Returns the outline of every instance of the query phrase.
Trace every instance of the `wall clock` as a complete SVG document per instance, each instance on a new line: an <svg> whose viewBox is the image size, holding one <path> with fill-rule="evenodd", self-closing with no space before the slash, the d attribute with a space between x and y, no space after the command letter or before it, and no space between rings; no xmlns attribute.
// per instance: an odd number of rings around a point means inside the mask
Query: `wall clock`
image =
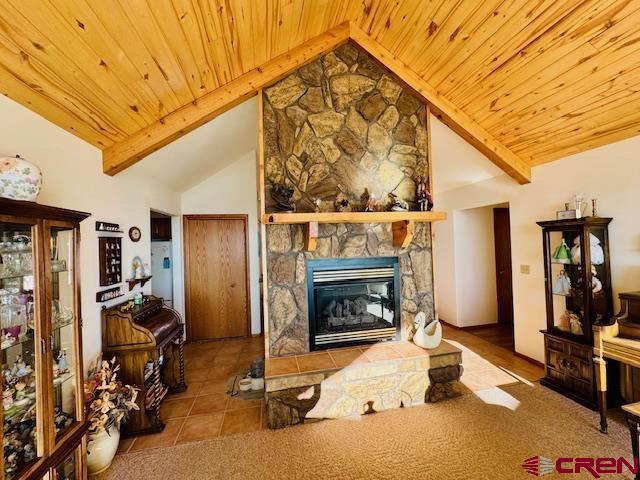
<svg viewBox="0 0 640 480"><path fill-rule="evenodd" d="M129 237L133 242L137 242L140 240L141 236L141 232L139 228L135 226L134 226L129 229Z"/></svg>

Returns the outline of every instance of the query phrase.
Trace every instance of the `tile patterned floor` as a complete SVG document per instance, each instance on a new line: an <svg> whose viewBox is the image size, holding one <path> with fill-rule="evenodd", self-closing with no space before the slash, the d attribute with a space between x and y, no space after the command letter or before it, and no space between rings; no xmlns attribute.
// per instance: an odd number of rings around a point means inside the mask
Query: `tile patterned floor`
<svg viewBox="0 0 640 480"><path fill-rule="evenodd" d="M264 400L245 400L228 397L225 392L228 379L234 374L247 369L253 359L263 356L263 338L236 339L186 345L186 379L189 387L186 392L169 396L163 403L161 416L167 425L162 433L121 440L119 452L131 452L192 442L219 436L248 432L265 428ZM511 351L493 344L469 332L454 329L444 325L444 337L452 344L463 349L463 361L464 371L462 382L471 390L476 391L507 383L513 383L514 377L529 381L537 381L543 374L543 369L515 355ZM334 350L313 355L301 366L295 357L278 360L275 364L281 374L325 368L330 366L340 367L351 363L355 360L365 362L385 356L409 354L396 351L383 344L365 349L365 354L354 349Z"/></svg>
<svg viewBox="0 0 640 480"><path fill-rule="evenodd" d="M161 417L166 425L164 431L158 434L121 440L119 452L132 452L152 448L164 447L207 439L218 436L255 431L263 428L264 416L264 400L246 400L229 397L226 393L227 382L233 374L248 370L251 360L264 357L264 341L261 336L247 339L235 339L186 345L185 352L186 380L188 387L186 392L170 395L162 402Z"/></svg>

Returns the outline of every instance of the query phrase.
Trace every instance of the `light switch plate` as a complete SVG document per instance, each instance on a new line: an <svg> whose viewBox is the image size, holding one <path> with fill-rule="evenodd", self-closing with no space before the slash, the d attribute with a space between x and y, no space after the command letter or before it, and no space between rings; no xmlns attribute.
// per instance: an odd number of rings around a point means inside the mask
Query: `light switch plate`
<svg viewBox="0 0 640 480"><path fill-rule="evenodd" d="M530 274L530 265L520 265L520 272L523 274Z"/></svg>

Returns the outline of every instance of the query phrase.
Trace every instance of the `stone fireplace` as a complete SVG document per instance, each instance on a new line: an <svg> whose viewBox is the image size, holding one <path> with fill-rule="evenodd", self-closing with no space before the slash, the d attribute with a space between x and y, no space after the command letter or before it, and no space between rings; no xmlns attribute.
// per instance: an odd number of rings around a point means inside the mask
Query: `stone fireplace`
<svg viewBox="0 0 640 480"><path fill-rule="evenodd" d="M309 309L309 328L310 350L320 350L334 347L351 346L399 339L400 313L400 285L398 261L397 257L381 257L379 258L313 260L307 261L307 289Z"/></svg>
<svg viewBox="0 0 640 480"><path fill-rule="evenodd" d="M352 44L346 44L304 66L262 91L264 214L278 212L277 206L270 194L275 184L291 188L296 212L333 212L337 194L348 201L350 210L362 212L367 194L375 196L378 210L388 210L391 192L416 209L416 180L423 180L429 176L426 105L389 72ZM416 223L414 239L403 248L394 246L392 223L319 223L315 250L305 249L305 224L274 224L265 226L265 286L268 350L271 357L295 355L351 341L355 343L392 338L410 339L415 313L423 310L429 319L434 318L432 275L431 231L429 223ZM334 298L319 307L312 276L317 265L356 262L385 262L389 257L394 261L394 277L365 288L362 279L349 279L350 283L360 285L343 294L343 299Z"/></svg>
<svg viewBox="0 0 640 480"><path fill-rule="evenodd" d="M394 290L394 297L399 302L399 338L409 339L415 315L419 311L424 311L430 320L434 317L431 240L430 223L416 224L416 232L412 242L407 249L394 248L390 224L319 224L319 235L317 248L314 252L304 251L304 227L300 225L271 225L266 228L267 238L267 267L269 322L269 348L271 357L304 353L310 351L309 303L307 279L309 262L320 260L361 259L392 257L397 259L399 290Z"/></svg>

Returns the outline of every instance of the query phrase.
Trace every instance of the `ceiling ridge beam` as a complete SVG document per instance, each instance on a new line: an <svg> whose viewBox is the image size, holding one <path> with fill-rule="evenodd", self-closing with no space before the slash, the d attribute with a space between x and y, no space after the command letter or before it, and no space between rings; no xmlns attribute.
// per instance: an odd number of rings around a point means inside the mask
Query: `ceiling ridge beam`
<svg viewBox="0 0 640 480"><path fill-rule="evenodd" d="M423 78L353 23L349 24L349 34L352 41L388 69L420 97L429 104L434 115L491 160L496 165L519 183L523 184L531 182L531 168L525 161L510 150L485 129L469 116L444 97Z"/></svg>
<svg viewBox="0 0 640 480"><path fill-rule="evenodd" d="M350 28L348 22L344 23L329 30L247 72L239 77L168 114L156 122L131 135L125 139L108 147L103 150L103 172L109 175L114 175L131 166L150 154L202 125L254 95L262 88L277 81L292 71L322 56L348 41Z"/></svg>

